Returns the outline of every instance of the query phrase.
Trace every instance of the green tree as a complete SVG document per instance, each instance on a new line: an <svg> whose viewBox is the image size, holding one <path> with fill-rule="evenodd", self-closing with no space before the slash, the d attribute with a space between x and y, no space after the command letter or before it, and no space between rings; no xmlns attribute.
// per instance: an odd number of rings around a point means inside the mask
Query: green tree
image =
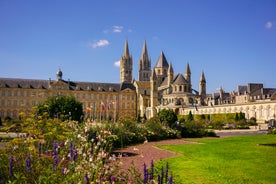
<svg viewBox="0 0 276 184"><path fill-rule="evenodd" d="M236 112L235 116L235 120L236 122L239 121L240 118L239 117L238 113Z"/></svg>
<svg viewBox="0 0 276 184"><path fill-rule="evenodd" d="M189 111L188 119L186 120L190 121L193 121L194 119L191 111Z"/></svg>
<svg viewBox="0 0 276 184"><path fill-rule="evenodd" d="M171 110L166 109L162 109L164 110L159 111L157 115L159 120L162 124L168 125L169 127L173 127L177 121L177 116L175 112Z"/></svg>
<svg viewBox="0 0 276 184"><path fill-rule="evenodd" d="M36 113L37 116L41 116L45 118L58 118L62 120L69 120L69 119L73 120L80 121L83 116L83 112L82 103L77 101L73 96L53 96L55 97L51 97L47 100L41 103L37 106Z"/></svg>

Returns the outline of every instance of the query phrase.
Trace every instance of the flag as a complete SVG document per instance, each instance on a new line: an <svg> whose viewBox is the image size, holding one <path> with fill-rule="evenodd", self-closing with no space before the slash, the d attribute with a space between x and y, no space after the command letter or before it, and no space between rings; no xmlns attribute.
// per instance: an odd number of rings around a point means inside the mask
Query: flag
<svg viewBox="0 0 276 184"><path fill-rule="evenodd" d="M91 108L87 106L86 108L87 112L91 112Z"/></svg>
<svg viewBox="0 0 276 184"><path fill-rule="evenodd" d="M103 102L101 102L100 107L101 105L101 110L104 111L105 110L105 106Z"/></svg>
<svg viewBox="0 0 276 184"><path fill-rule="evenodd" d="M107 102L107 105L106 106L108 111L111 107L111 103L109 102Z"/></svg>

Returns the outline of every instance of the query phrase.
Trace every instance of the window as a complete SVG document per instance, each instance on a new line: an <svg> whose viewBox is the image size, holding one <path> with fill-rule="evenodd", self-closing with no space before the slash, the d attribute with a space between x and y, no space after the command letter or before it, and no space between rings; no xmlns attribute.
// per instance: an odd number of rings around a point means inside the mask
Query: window
<svg viewBox="0 0 276 184"><path fill-rule="evenodd" d="M18 91L14 91L14 96L18 96Z"/></svg>
<svg viewBox="0 0 276 184"><path fill-rule="evenodd" d="M177 86L175 86L175 93L177 90Z"/></svg>
<svg viewBox="0 0 276 184"><path fill-rule="evenodd" d="M182 86L179 86L179 90L181 93L182 90Z"/></svg>
<svg viewBox="0 0 276 184"><path fill-rule="evenodd" d="M17 100L14 100L14 104L13 102L14 107L17 107L18 103L17 105Z"/></svg>
<svg viewBox="0 0 276 184"><path fill-rule="evenodd" d="M5 96L5 91L2 91L2 96Z"/></svg>
<svg viewBox="0 0 276 184"><path fill-rule="evenodd" d="M1 106L4 107L5 107L5 100L2 100L1 102Z"/></svg>
<svg viewBox="0 0 276 184"><path fill-rule="evenodd" d="M8 91L8 96L12 96L12 95L11 91Z"/></svg>
<svg viewBox="0 0 276 184"><path fill-rule="evenodd" d="M7 106L10 107L11 105L11 100L8 100L7 102Z"/></svg>
<svg viewBox="0 0 276 184"><path fill-rule="evenodd" d="M24 91L21 92L21 97L24 97Z"/></svg>

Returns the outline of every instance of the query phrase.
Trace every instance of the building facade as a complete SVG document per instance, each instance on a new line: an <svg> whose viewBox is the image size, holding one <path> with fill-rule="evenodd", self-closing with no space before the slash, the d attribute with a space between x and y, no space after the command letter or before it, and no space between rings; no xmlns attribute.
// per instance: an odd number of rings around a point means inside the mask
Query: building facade
<svg viewBox="0 0 276 184"><path fill-rule="evenodd" d="M73 96L83 104L84 113L87 118L112 120L125 116L139 116L148 118L152 117L162 108L172 109L179 114L186 114L190 112L206 114L232 112L245 112L247 118L256 117L257 120L264 121L275 117L275 112L276 88L264 88L262 84L256 84L250 83L246 86L238 86L238 91L229 93L224 91L221 87L217 93L207 94L206 89L207 82L203 70L199 78L199 90L194 89L191 82L192 75L189 63L187 63L183 73L175 73L172 62L168 63L163 51L161 52L157 61L152 69L150 57L148 53L146 41L144 41L141 55L138 66L138 80L133 78L133 63L132 56L129 50L128 42L126 39L120 62L120 83L77 82L63 79L62 71L59 69L56 74L56 79L41 80L25 79L0 78L0 117L3 118L7 117L18 118L22 113L27 115L31 113L32 107L52 96L67 95Z"/></svg>

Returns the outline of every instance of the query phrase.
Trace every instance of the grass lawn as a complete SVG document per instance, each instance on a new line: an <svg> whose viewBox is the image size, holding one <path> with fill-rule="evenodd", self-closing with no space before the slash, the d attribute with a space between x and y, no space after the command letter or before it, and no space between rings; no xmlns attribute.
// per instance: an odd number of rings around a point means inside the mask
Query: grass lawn
<svg viewBox="0 0 276 184"><path fill-rule="evenodd" d="M163 164L168 161L170 168L169 170L173 172L176 183L197 183L236 184L249 183L268 184L276 183L276 146L262 146L258 144L276 143L276 135L258 135L254 136L244 136L224 138L212 138L194 139L189 141L197 142L203 144L181 145L160 146L161 148L177 152L182 155L167 159L158 163Z"/></svg>

